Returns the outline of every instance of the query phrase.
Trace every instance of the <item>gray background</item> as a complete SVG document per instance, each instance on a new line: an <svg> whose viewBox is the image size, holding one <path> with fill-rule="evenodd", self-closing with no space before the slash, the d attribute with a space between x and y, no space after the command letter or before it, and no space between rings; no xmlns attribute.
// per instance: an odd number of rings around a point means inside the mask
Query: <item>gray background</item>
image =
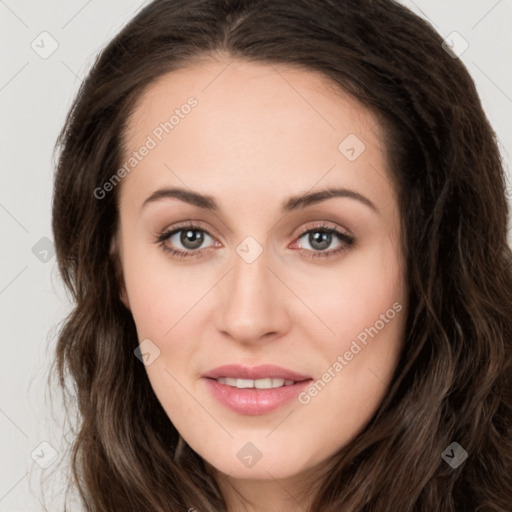
<svg viewBox="0 0 512 512"><path fill-rule="evenodd" d="M0 273L0 304L3 356L0 360L1 391L0 396L0 512L27 512L43 510L39 501L41 476L47 490L49 510L61 510L62 475L64 435L69 429L63 424L59 396L56 392L53 411L45 388L56 328L70 309L69 301L59 279L52 247L51 216L52 179L54 164L52 157L53 146L75 93L97 53L146 2L131 0L96 0L46 1L0 0L0 27L1 49L0 99L2 116L0 153L1 161L0 223L2 246ZM457 31L469 46L460 56L474 79L486 112L498 136L504 163L509 175L512 146L512 0L403 0L404 4L431 22L444 38ZM52 488L55 492L55 501L51 501ZM57 44L58 48L50 55L53 46Z"/></svg>

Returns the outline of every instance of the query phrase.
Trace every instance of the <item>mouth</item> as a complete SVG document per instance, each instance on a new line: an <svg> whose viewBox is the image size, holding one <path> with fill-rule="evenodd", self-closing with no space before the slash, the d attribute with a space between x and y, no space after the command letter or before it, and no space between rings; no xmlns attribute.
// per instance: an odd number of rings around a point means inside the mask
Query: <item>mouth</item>
<svg viewBox="0 0 512 512"><path fill-rule="evenodd" d="M223 365L211 370L203 375L203 377L217 380L221 378L226 379L232 379L225 384L232 385L236 385L232 380L240 381L241 386L246 387L254 387L254 383L258 383L263 386L268 387L269 380L278 382L282 380L284 381L277 386L287 385L287 382L299 382L313 378L311 376L302 374L282 367L270 364L259 365L251 367L238 364ZM252 380L253 384L249 385Z"/></svg>
<svg viewBox="0 0 512 512"><path fill-rule="evenodd" d="M202 376L206 382L208 388L212 395L223 405L232 411L246 415L259 415L271 412L291 401L312 381L312 377L273 365L262 365L255 367L250 367L239 365L226 365L217 368Z"/></svg>
<svg viewBox="0 0 512 512"><path fill-rule="evenodd" d="M269 389L278 388L295 384L298 381L280 378L265 378L253 380L251 379L242 379L230 377L222 377L215 379L219 383L240 389Z"/></svg>

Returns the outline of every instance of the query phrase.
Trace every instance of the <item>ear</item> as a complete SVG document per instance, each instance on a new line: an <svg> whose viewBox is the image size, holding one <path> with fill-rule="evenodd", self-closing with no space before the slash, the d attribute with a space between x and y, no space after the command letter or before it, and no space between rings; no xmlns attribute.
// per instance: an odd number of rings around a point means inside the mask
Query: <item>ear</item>
<svg viewBox="0 0 512 512"><path fill-rule="evenodd" d="M114 264L116 272L116 277L119 284L120 294L120 299L128 310L131 311L130 306L129 300L124 280L124 278L117 244L115 236L112 240L110 250L109 252Z"/></svg>

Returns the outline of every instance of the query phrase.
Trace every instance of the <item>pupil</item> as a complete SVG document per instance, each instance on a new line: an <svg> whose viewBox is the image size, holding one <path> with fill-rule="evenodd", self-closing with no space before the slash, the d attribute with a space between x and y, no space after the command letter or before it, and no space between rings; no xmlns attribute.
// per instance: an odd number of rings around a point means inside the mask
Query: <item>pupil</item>
<svg viewBox="0 0 512 512"><path fill-rule="evenodd" d="M183 245L189 249L195 249L201 246L203 239L203 233L199 230L184 230L181 235L180 240Z"/></svg>
<svg viewBox="0 0 512 512"><path fill-rule="evenodd" d="M314 231L310 233L309 238L309 242L313 248L320 250L326 249L330 245L332 234L327 232ZM320 244L316 247L315 244Z"/></svg>

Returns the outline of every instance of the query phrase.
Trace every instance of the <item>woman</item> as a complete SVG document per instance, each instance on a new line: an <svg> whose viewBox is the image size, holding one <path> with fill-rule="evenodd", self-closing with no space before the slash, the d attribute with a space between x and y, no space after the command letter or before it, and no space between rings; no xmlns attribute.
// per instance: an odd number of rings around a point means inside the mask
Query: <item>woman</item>
<svg viewBox="0 0 512 512"><path fill-rule="evenodd" d="M72 473L87 511L335 510L352 511L503 511L512 509L512 358L512 255L507 243L507 209L504 174L495 138L468 73L430 26L395 1L156 0L143 9L103 51L81 88L60 137L53 209L53 227L60 272L76 303L58 338L56 369L63 387L68 372L75 387L80 420L72 450Z"/></svg>

